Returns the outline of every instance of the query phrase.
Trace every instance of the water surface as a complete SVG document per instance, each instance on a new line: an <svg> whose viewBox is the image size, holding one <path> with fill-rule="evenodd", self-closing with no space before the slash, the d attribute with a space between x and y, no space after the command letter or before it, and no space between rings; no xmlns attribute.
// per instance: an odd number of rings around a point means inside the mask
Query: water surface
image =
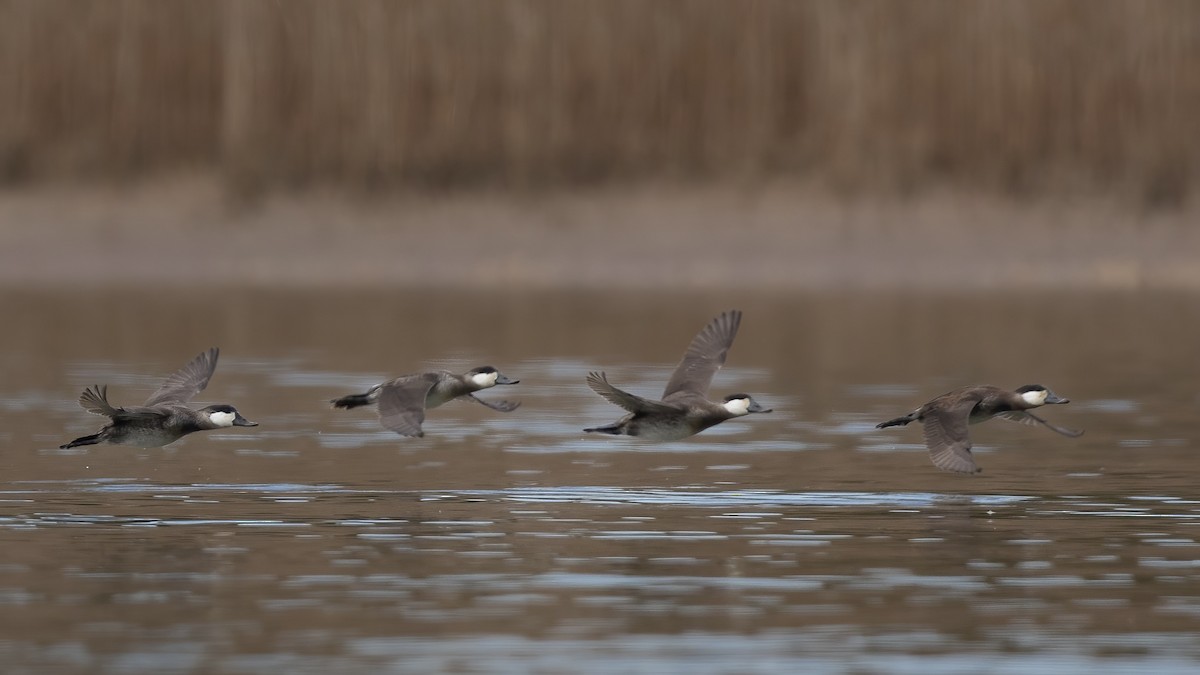
<svg viewBox="0 0 1200 675"><path fill-rule="evenodd" d="M1192 672L1200 662L1200 506L1193 436L1200 313L1192 296L1082 293L921 296L854 294L738 296L257 291L234 288L217 294L156 294L9 292L0 301L9 323L0 339L0 442L6 462L1 484L0 658L13 669L73 672L697 672ZM687 441L655 445L580 433L621 413L583 385L587 370L604 369L615 385L656 396L689 339L712 315L734 305L746 311L740 335L712 393L747 391L776 412L732 421ZM223 348L217 375L197 402L231 402L261 427L195 435L160 451L97 445L65 451L56 446L99 425L74 402L87 384L107 383L114 403L138 403L170 372L212 344ZM965 478L932 468L916 428L876 430L873 426L957 385L986 382L1009 386L1039 382L1074 400L1044 413L1058 423L1088 430L1079 440L996 420L973 430L983 474ZM483 395L523 401L510 415L458 402L430 412L424 439L402 439L380 428L370 411L331 411L326 401L394 375L429 366L463 369L486 362L523 383Z"/></svg>

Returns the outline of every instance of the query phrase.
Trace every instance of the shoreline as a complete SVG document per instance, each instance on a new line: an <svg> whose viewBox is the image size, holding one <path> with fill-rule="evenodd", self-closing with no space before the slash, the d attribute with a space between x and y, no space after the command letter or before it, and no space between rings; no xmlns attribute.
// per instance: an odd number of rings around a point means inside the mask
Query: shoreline
<svg viewBox="0 0 1200 675"><path fill-rule="evenodd" d="M325 190L272 194L252 205L235 206L214 180L187 178L126 186L46 185L0 191L0 287L258 286L279 288L381 286L457 289L704 290L850 290L1125 289L1200 290L1200 233L1196 208L1142 213L1107 198L1016 201L976 193L930 192L911 197L844 199L816 189L791 185L752 187L729 185L616 187L573 192L507 193L492 191L396 194L362 197Z"/></svg>

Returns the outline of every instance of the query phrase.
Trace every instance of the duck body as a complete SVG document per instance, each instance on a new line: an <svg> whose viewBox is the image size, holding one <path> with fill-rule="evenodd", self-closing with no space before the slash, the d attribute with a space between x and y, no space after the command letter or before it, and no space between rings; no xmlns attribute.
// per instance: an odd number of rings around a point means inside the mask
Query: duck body
<svg viewBox="0 0 1200 675"><path fill-rule="evenodd" d="M674 441L689 437L727 420L740 416L723 405L714 403L702 397L679 397L674 400L664 399L661 406L644 406L609 425L584 429L588 432L633 436L653 441ZM771 412L752 400L746 412Z"/></svg>
<svg viewBox="0 0 1200 675"><path fill-rule="evenodd" d="M137 407L115 408L111 423L106 425L96 434L82 437L62 446L63 449L98 443L106 443L145 448L154 448L168 445L191 433L234 426L258 426L232 410L235 416L228 425L213 420L213 413L217 413L217 421L230 412L221 409L231 407L218 405L194 411L186 406L159 406L151 409Z"/></svg>

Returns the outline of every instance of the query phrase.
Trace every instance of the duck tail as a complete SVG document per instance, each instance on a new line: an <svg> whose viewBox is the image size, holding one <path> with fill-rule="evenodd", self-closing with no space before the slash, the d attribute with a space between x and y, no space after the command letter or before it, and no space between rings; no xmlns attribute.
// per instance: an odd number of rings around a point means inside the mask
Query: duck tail
<svg viewBox="0 0 1200 675"><path fill-rule="evenodd" d="M899 417L877 424L876 427L880 429L895 426L903 426L917 419L917 414L915 413L910 413L904 416Z"/></svg>
<svg viewBox="0 0 1200 675"><path fill-rule="evenodd" d="M370 392L362 394L356 394L345 396L331 400L332 406L336 408L350 409L363 406L370 405L373 401Z"/></svg>
<svg viewBox="0 0 1200 675"><path fill-rule="evenodd" d="M78 438L67 443L59 446L59 449L68 449L76 447L102 443L101 433L98 433Z"/></svg>
<svg viewBox="0 0 1200 675"><path fill-rule="evenodd" d="M621 435L623 432L622 425L618 423L608 425L599 427L585 428L583 431L587 433L600 433L612 435Z"/></svg>

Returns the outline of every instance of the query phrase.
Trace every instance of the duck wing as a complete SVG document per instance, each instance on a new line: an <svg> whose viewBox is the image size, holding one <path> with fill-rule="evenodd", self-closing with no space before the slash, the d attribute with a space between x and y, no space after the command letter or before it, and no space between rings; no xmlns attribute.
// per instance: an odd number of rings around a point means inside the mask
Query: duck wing
<svg viewBox="0 0 1200 675"><path fill-rule="evenodd" d="M424 435L421 426L425 417L425 405L427 394L434 385L437 377L436 373L429 376L421 375L397 379L382 385L377 403L380 420L383 426L401 435L420 437Z"/></svg>
<svg viewBox="0 0 1200 675"><path fill-rule="evenodd" d="M115 422L126 422L137 421L144 422L154 420L161 420L169 418L173 414L171 410L160 406L156 408L140 407L136 407L118 408L112 417Z"/></svg>
<svg viewBox="0 0 1200 675"><path fill-rule="evenodd" d="M722 313L705 326L692 340L666 386L663 395L664 399L673 394L680 392L687 392L705 395L715 374L725 362L729 350L737 333L742 315L741 310L731 310Z"/></svg>
<svg viewBox="0 0 1200 675"><path fill-rule="evenodd" d="M520 402L514 402L503 400L490 401L476 397L472 394L468 393L464 397L494 410L502 412L511 412L520 406Z"/></svg>
<svg viewBox="0 0 1200 675"><path fill-rule="evenodd" d="M979 396L963 396L953 406L924 411L921 418L925 441L933 463L940 469L953 472L972 474L980 471L971 452L972 445L969 435L968 426L970 413L979 400Z"/></svg>
<svg viewBox="0 0 1200 675"><path fill-rule="evenodd" d="M599 395L610 402L632 413L663 413L674 414L680 412L675 407L628 393L613 386L607 381L605 373L601 372L590 372L587 377L588 386Z"/></svg>
<svg viewBox="0 0 1200 675"><path fill-rule="evenodd" d="M206 387L215 370L220 349L214 347L200 354L185 366L166 378L162 385L146 401L143 406L150 407L165 404L185 404Z"/></svg>
<svg viewBox="0 0 1200 675"><path fill-rule="evenodd" d="M157 419L169 416L167 412L149 408L139 407L120 408L112 406L107 400L107 385L95 385L92 387L86 388L79 398L79 404L86 410L91 413L108 417L116 421L128 421Z"/></svg>
<svg viewBox="0 0 1200 675"><path fill-rule="evenodd" d="M997 417L1010 421L1032 426L1042 425L1057 433L1065 436L1074 438L1083 435L1084 431L1063 427L1053 424L1042 418L1032 413L1025 411L1005 411L996 414Z"/></svg>
<svg viewBox="0 0 1200 675"><path fill-rule="evenodd" d="M84 389L78 400L80 406L90 413L109 417L113 417L120 411L107 401L107 385L95 385Z"/></svg>

